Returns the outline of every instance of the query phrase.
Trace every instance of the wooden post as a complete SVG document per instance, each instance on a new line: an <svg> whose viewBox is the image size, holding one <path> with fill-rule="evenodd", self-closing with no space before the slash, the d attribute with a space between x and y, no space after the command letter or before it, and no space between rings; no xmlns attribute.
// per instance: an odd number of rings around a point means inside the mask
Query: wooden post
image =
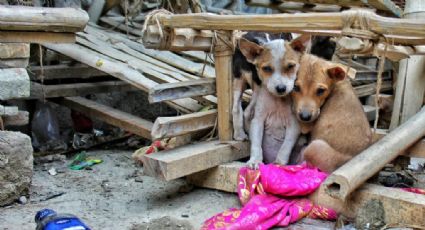
<svg viewBox="0 0 425 230"><path fill-rule="evenodd" d="M233 134L231 119L232 93L232 56L234 51L234 47L232 38L232 31L216 31L216 38L214 50L214 55L216 75L217 106L218 114L218 133L220 141L227 141L232 140L232 132Z"/></svg>
<svg viewBox="0 0 425 230"><path fill-rule="evenodd" d="M390 129L393 129L405 121L419 111L422 107L425 88L425 81L424 77L425 71L425 56L411 56L411 58L400 61L400 65L399 70L395 95L394 107L391 122ZM406 0L404 18L411 19L425 19L425 1Z"/></svg>
<svg viewBox="0 0 425 230"><path fill-rule="evenodd" d="M368 148L331 174L322 185L325 189L326 193L333 197L341 200L345 200L351 192L352 192L385 166L389 162L393 160L405 150L421 138L422 138L425 133L425 107L421 111L397 128Z"/></svg>
<svg viewBox="0 0 425 230"><path fill-rule="evenodd" d="M425 57L422 55L412 55L410 58L402 60L400 62L394 103L390 126L390 130L392 130L404 122L420 110L423 104L423 100L425 89L425 79L423 79L425 74ZM405 7L404 18L414 19L425 18L425 1L417 1L407 0ZM395 160L396 169L401 169L410 164L410 159L405 157L400 157Z"/></svg>

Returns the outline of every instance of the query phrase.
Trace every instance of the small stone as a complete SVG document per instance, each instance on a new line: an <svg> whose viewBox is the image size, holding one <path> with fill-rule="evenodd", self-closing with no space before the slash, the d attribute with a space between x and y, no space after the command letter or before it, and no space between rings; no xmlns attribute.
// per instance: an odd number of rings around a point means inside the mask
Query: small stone
<svg viewBox="0 0 425 230"><path fill-rule="evenodd" d="M188 214L182 214L181 217L186 218L190 217L189 216Z"/></svg>
<svg viewBox="0 0 425 230"><path fill-rule="evenodd" d="M25 196L21 196L18 201L20 204L24 204L23 205L27 203L27 198Z"/></svg>
<svg viewBox="0 0 425 230"><path fill-rule="evenodd" d="M143 183L143 179L140 177L136 177L135 180L135 182L142 183Z"/></svg>
<svg viewBox="0 0 425 230"><path fill-rule="evenodd" d="M49 174L53 176L57 175L57 173L56 169L52 167L52 169L51 167L48 171Z"/></svg>

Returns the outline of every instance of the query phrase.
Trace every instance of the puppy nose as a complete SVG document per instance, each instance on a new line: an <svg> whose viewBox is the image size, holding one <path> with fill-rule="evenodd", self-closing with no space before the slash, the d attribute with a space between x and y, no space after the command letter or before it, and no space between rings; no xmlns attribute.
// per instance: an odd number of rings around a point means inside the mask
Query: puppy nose
<svg viewBox="0 0 425 230"><path fill-rule="evenodd" d="M312 117L310 113L306 112L301 112L300 111L299 116L302 121L310 121L311 117Z"/></svg>
<svg viewBox="0 0 425 230"><path fill-rule="evenodd" d="M286 89L286 86L282 85L278 85L277 87L276 85L276 91L281 94L284 93L285 93Z"/></svg>

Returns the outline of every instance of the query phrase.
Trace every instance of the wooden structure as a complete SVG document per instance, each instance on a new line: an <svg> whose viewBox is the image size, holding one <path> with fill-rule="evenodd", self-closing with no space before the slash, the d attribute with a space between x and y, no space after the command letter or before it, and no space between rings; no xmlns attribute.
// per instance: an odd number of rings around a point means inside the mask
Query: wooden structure
<svg viewBox="0 0 425 230"><path fill-rule="evenodd" d="M231 85L231 80L228 55L230 55L235 43L229 37L233 30L250 30L306 33L324 35L340 35L360 38L361 42L373 41L373 47L378 55L383 55L382 46L391 40L391 45L402 45L394 49L397 54L404 45L425 45L425 20L419 19L414 20L389 18L379 16L369 11L346 11L339 13L316 13L294 14L260 15L226 15L222 16L207 14L175 15L163 13L152 14L150 20L147 20L143 38L146 45L153 48L179 51L186 50L201 50L213 52L216 65L216 85L218 101L218 132L220 141L226 143L230 141L232 133L228 107L231 103L229 92ZM422 138L425 133L424 112L420 112L397 129L390 133L375 144L342 167L329 177L312 199L324 205L330 206L350 217L355 216L360 207L371 199L376 199L383 202L386 213L386 218L406 224L418 225L423 224L421 218L405 218L398 215L392 204L397 204L398 209L406 210L402 216L414 215L416 211L424 210L425 204L422 197L399 190L389 189L374 185L361 185L370 177L398 155L408 152L415 151L419 157L424 157L423 152L415 147L407 149ZM234 191L235 185L234 177L241 164L235 163L229 163L212 168L210 163L204 167L209 170L188 176L189 180L198 185L229 191ZM174 158L190 146L185 146L162 153L157 157L149 156L144 157L143 161L148 167L148 175L164 179L185 176L197 170L181 169L180 174L175 169L182 166L169 166L167 165L186 158ZM413 54L422 54L419 47L415 51L410 52L398 56L397 61ZM414 135L409 133L413 126L419 131ZM367 26L360 26L365 20L369 22ZM419 141L415 146L420 146L423 141ZM184 165L187 161L183 161L178 164ZM167 176L168 170L173 175ZM229 181L223 178L234 178ZM358 3L365 4L365 0ZM226 64L221 62L227 60Z"/></svg>
<svg viewBox="0 0 425 230"><path fill-rule="evenodd" d="M89 18L86 12L80 9L68 8L46 8L38 7L10 6L0 5L0 42L31 42L35 43L48 42L64 43L65 42L74 42L75 32L81 31L88 22Z"/></svg>
<svg viewBox="0 0 425 230"><path fill-rule="evenodd" d="M31 94L29 89L34 90L37 86L31 85L29 76L26 69L28 67L30 54L30 43L50 42L59 43L70 43L75 41L75 33L79 31L83 30L88 21L88 16L85 11L71 8L49 8L0 5L0 103L11 99L29 98ZM15 106L5 106L0 104L0 129L4 129L4 126L21 126L27 124L29 120L29 113L25 111L21 111Z"/></svg>

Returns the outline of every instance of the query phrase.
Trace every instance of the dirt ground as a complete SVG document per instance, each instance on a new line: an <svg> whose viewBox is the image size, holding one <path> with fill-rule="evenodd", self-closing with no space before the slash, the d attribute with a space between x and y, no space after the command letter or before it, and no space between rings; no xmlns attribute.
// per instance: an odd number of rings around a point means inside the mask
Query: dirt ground
<svg viewBox="0 0 425 230"><path fill-rule="evenodd" d="M191 187L186 184L184 180L177 180L167 183L142 175L142 169L134 164L131 158L132 151L112 150L89 151L88 155L103 159L103 163L93 166L92 170L73 171L67 168L70 160L56 161L36 164L32 183L30 200L25 204L16 204L11 206L0 208L0 229L35 229L34 215L39 209L50 208L62 213L68 213L77 215L87 224L94 229L199 229L203 221L215 214L231 207L239 207L239 202L236 195L217 191ZM57 175L50 175L48 171L52 167L56 169Z"/></svg>

